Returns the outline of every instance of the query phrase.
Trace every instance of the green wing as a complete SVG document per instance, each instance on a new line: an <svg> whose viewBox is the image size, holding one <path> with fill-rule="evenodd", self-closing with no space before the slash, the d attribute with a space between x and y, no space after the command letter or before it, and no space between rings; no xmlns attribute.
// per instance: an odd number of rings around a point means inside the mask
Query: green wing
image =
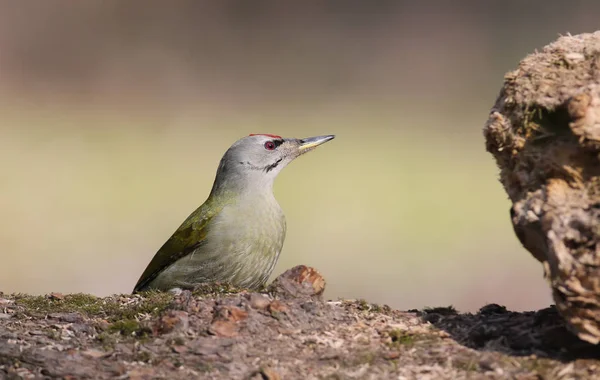
<svg viewBox="0 0 600 380"><path fill-rule="evenodd" d="M155 255L139 279L133 291L134 293L145 289L146 287L157 275L171 264L190 253L203 242L206 237L207 231L206 227L212 218L218 214L223 208L224 204L216 204L209 199L205 203L192 213L164 244Z"/></svg>

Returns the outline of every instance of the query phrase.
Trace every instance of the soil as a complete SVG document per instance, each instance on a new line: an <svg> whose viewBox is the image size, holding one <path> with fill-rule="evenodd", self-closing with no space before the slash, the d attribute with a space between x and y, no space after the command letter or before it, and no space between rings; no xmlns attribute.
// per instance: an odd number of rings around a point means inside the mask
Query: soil
<svg viewBox="0 0 600 380"><path fill-rule="evenodd" d="M401 311L359 300L324 301L320 298L325 284L315 271L297 281L280 281L263 292L253 292L216 284L178 294L155 292L99 298L90 295L53 293L45 296L0 293L0 378L127 379L179 379L190 378L223 379L554 379L600 378L600 348L580 340L566 330L563 320L553 307L534 312L511 312L498 305L486 305L475 314L461 314L451 307Z"/></svg>

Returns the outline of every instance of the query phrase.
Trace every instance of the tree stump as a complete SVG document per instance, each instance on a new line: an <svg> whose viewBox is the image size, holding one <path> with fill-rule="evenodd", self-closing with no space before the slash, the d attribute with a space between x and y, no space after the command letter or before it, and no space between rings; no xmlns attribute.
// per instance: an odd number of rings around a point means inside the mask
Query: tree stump
<svg viewBox="0 0 600 380"><path fill-rule="evenodd" d="M571 330L581 339L594 344L600 343L600 32L563 37L522 60L517 69L506 74L502 88L484 129L487 150L494 156L500 169L500 180L513 204L510 215L516 235L527 250L543 264L544 274L550 285L557 308Z"/></svg>

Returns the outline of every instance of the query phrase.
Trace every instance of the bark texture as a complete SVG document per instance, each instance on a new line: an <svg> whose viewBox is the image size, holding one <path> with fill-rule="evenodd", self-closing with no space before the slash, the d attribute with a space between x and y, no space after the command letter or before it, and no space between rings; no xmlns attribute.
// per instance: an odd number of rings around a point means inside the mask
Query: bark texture
<svg viewBox="0 0 600 380"><path fill-rule="evenodd" d="M565 319L570 329L585 341L596 344L600 341L600 124L600 32L571 36L565 36L523 59L515 70L506 74L502 88L484 129L487 150L494 156L500 169L500 179L513 204L510 213L515 232L524 247L542 264L559 312Z"/></svg>

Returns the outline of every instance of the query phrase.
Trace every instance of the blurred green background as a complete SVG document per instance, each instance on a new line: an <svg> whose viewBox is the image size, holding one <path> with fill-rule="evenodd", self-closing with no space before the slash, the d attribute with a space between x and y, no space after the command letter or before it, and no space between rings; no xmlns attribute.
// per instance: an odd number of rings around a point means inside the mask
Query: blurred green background
<svg viewBox="0 0 600 380"><path fill-rule="evenodd" d="M221 155L235 140L250 133L273 133L291 137L336 134L336 139L290 165L276 181L275 193L289 220L287 238L275 275L299 263L317 267L328 279L328 298L362 298L404 309L451 304L466 312L493 301L517 310L541 308L552 302L539 265L521 246L511 230L508 199L497 179L498 172L491 155L485 152L482 128L501 86L504 73L515 68L521 58L564 34L595 31L600 3L547 1L460 2L356 1L331 2L167 1L0 1L0 189L0 290L6 292L88 292L99 295L130 291L154 253L187 216L206 199Z"/></svg>

